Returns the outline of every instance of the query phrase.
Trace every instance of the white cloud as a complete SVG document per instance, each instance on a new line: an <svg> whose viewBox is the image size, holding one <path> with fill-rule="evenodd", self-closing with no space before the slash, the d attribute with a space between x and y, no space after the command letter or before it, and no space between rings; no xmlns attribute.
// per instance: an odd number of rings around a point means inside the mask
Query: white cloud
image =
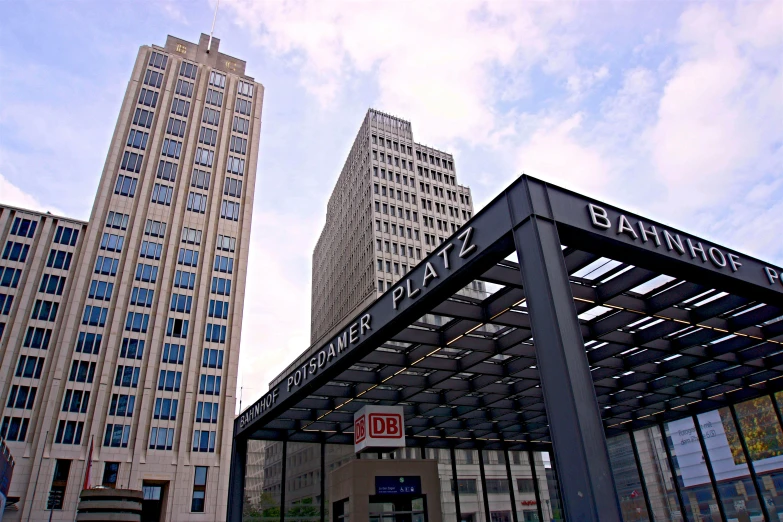
<svg viewBox="0 0 783 522"><path fill-rule="evenodd" d="M741 4L732 12L725 12L709 4L702 4L687 11L682 15L677 36L680 60L666 84L658 109L658 119L650 134L652 157L657 174L668 189L670 205L687 212L732 201L776 170L780 176L780 141L783 136L783 69L781 62L781 17L778 3L778 14L769 13L770 4ZM770 36L770 26L777 27L778 38ZM770 53L777 53L777 63L769 61ZM760 15L765 12L770 16L765 22Z"/></svg>
<svg viewBox="0 0 783 522"><path fill-rule="evenodd" d="M599 150L595 147L586 146L580 143L576 135L582 125L584 114L577 113L561 121L544 120L537 123L537 129L530 138L519 150L519 162L522 172L536 176L577 191L597 192L607 181L609 173L609 166Z"/></svg>
<svg viewBox="0 0 783 522"><path fill-rule="evenodd" d="M24 191L12 183L0 173L0 204L11 206L42 212L50 212L56 215L64 215L66 214L55 207L48 206L43 204L34 196Z"/></svg>
<svg viewBox="0 0 783 522"><path fill-rule="evenodd" d="M417 134L443 147L451 140L460 138L473 143L487 142L496 125L493 108L495 95L511 83L535 64L546 62L553 69L562 69L562 63L570 63L571 42L556 47L553 43L560 35L555 29L572 17L573 11L569 3L486 2L475 0L462 0L445 3L415 4L386 1L362 2L325 2L313 0L293 0L274 2L256 2L249 0L228 0L238 24L252 27L259 43L277 53L288 55L301 70L302 81L327 107L354 74L373 74L378 88L378 108L401 115L415 123ZM492 72L503 70L503 84L498 83Z"/></svg>

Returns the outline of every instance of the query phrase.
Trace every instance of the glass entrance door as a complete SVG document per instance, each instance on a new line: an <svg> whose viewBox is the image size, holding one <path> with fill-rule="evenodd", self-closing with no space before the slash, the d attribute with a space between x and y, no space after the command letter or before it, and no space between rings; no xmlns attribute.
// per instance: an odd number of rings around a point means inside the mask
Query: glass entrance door
<svg viewBox="0 0 783 522"><path fill-rule="evenodd" d="M369 499L369 522L427 522L426 505L426 495L372 495Z"/></svg>

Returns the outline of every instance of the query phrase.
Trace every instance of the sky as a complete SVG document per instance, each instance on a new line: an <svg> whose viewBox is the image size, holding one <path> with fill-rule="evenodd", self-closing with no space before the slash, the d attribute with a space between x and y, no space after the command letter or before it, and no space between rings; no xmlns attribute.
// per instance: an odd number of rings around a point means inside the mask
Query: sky
<svg viewBox="0 0 783 522"><path fill-rule="evenodd" d="M524 172L779 265L783 258L783 0L744 2L607 1L579 2L447 0L349 1L303 0L221 0L215 28L222 52L247 60L247 73L265 86L265 92L238 383L244 408L266 391L268 382L309 345L311 254L323 225L328 198L367 110L372 107L411 121L415 140L454 154L458 182L470 186L478 209ZM139 45L164 44L168 33L194 42L211 27L215 0L5 1L0 26L0 202L87 220L121 103Z"/></svg>

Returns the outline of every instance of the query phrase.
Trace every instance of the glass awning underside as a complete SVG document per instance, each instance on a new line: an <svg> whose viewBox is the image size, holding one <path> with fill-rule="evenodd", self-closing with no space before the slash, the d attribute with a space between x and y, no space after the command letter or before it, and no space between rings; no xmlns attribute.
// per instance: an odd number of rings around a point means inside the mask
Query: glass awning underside
<svg viewBox="0 0 783 522"><path fill-rule="evenodd" d="M547 346L537 346L531 334L525 291L515 253L477 276L471 290L456 293L430 310L429 314L400 331L331 380L317 387L305 398L253 433L249 438L353 444L353 414L366 404L401 405L405 408L408 445L434 447L506 447L512 449L548 449L551 442L535 353ZM562 248L596 394L607 436L702 412L783 389L783 308L775 306L573 248Z"/></svg>

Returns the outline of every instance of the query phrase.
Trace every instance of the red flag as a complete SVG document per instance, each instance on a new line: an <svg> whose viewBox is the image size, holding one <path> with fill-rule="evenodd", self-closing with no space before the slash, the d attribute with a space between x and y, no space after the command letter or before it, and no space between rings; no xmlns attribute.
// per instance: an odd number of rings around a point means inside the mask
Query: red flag
<svg viewBox="0 0 783 522"><path fill-rule="evenodd" d="M85 470L85 474L83 486L83 489L90 489L91 486L90 475L92 461L93 445L93 440L91 436L91 441Z"/></svg>

